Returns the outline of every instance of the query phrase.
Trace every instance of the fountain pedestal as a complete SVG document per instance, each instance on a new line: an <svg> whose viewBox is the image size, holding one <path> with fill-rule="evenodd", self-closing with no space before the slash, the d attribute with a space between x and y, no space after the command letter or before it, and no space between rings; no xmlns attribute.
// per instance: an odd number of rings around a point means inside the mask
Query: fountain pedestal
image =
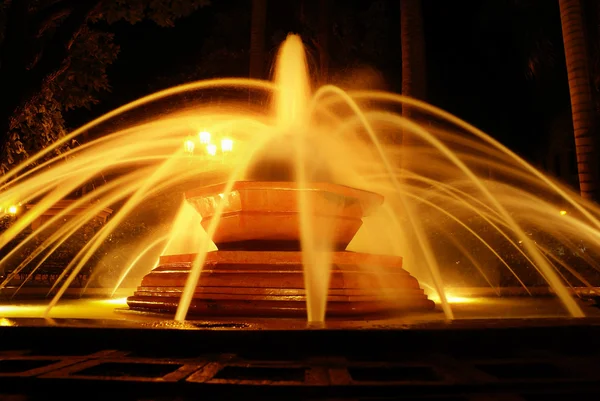
<svg viewBox="0 0 600 401"><path fill-rule="evenodd" d="M189 315L202 316L277 317L306 317L306 298L299 228L300 211L296 184L289 182L236 182L229 194L224 192L224 186L214 186L199 189L186 194L187 199L203 217L202 224L207 229L220 201L224 202L221 220L213 239L220 250L208 253L189 310ZM362 218L383 201L381 195L333 184L312 184L304 195L314 211L315 241L328 241L333 249L331 256L332 267L327 302L327 317L361 317L385 315L402 310L430 310L435 306L426 296L415 278L402 269L402 258L398 257L349 252L344 250L362 224ZM131 309L171 313L175 312L196 254L161 256L159 265L146 276L133 296L127 299Z"/></svg>
<svg viewBox="0 0 600 401"><path fill-rule="evenodd" d="M215 251L207 254L202 274L191 304L189 313L193 315L216 316L296 317L306 317L306 294L304 287L302 252L264 251ZM402 259L398 257L373 255L349 252L333 252L332 257L333 264L327 301L327 316L368 316L385 314L397 310L416 310L433 308L433 302L427 299L415 278L401 268ZM127 299L130 308L169 312L175 311L196 254L162 256L159 266L146 276L133 296Z"/></svg>

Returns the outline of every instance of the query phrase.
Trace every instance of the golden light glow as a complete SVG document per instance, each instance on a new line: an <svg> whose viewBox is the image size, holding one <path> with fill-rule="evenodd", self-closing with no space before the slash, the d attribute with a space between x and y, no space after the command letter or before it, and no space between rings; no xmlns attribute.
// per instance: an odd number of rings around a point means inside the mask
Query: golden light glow
<svg viewBox="0 0 600 401"><path fill-rule="evenodd" d="M128 298L124 297L123 298L119 298L105 299L97 300L100 304L111 305L115 305L126 306L127 304L127 299Z"/></svg>
<svg viewBox="0 0 600 401"><path fill-rule="evenodd" d="M55 306L52 310L51 317L58 318L102 318L111 317L116 308L122 308L127 306L126 298L106 298L103 299L69 300L63 301ZM47 307L47 302L32 302L27 304L0 304L0 315L4 317L0 319L0 326L5 325L15 325L13 318L36 318L43 317Z"/></svg>
<svg viewBox="0 0 600 401"><path fill-rule="evenodd" d="M211 135L209 132L205 131L201 131L198 135L199 135L199 139L201 144L209 144L211 140Z"/></svg>
<svg viewBox="0 0 600 401"><path fill-rule="evenodd" d="M13 317L23 317L40 316L43 312L43 306L33 305L0 305L0 311L4 316Z"/></svg>
<svg viewBox="0 0 600 401"><path fill-rule="evenodd" d="M4 318L0 318L0 327L7 327L14 326L15 324L14 322L8 319Z"/></svg>
<svg viewBox="0 0 600 401"><path fill-rule="evenodd" d="M0 248L9 252L0 263L34 267L38 261L30 255L49 256L51 247L67 240L104 209L118 204L118 210L68 264L67 276L49 305L46 299L32 305L0 305L0 317L21 316L92 317L114 312L116 300L80 303L58 300L72 291L78 295L76 271L96 265L99 281L111 278L102 271L104 244L133 224L145 222L149 206L156 207L154 194L179 194L191 184L204 186L248 178L260 161L272 171L283 165L298 182L298 228L292 232L303 242L304 259L310 262L305 274L308 321L319 322L325 318L335 241L352 232L315 213L344 212L337 201L346 199L354 190L341 188L342 194L324 198L309 189L331 174L334 182L385 195L387 199L351 240L348 250L406 256L407 268L415 270L415 280L432 279L436 289L456 280L456 284L480 285L490 272L495 283L497 269L513 269L500 246L517 238L524 256L537 269L572 316L584 316L579 303L575 301L555 266L569 266L574 254L589 253L591 262L600 251L599 241L585 241L586 251L577 237L590 238L600 235L596 222L600 207L581 202L576 192L564 188L492 137L447 112L417 100L377 90L379 78L362 69L348 78L349 93L331 84L311 92L311 78L300 36L289 36L275 66L276 82L232 78L198 81L162 91L127 104L87 124L19 164L0 178L0 214L15 222L0 236ZM171 226L164 249L146 257L154 262L156 256L197 252L182 292L176 319L183 322L196 295L207 252L217 248L210 238L221 231L216 217L205 230L198 230L200 218L191 202L181 199L182 207L173 204L172 213L152 213L153 235ZM219 102L194 103L194 109L174 107L154 114L147 105L170 102L172 98L228 95L232 87L237 93ZM466 309L487 302L483 292L456 287L441 297ZM111 177L92 191L81 191L79 202L53 207L75 184L96 182L105 172ZM99 127L107 134L58 156L56 151L85 132L95 132ZM560 244L560 253L537 245L526 231L532 226ZM271 99L263 107L238 101L247 91L258 92ZM406 132L419 140L401 149L387 140L397 132ZM374 264L360 267L385 286L387 270ZM125 247L115 245L115 257L154 239L133 237ZM420 118L410 121L396 111L404 103L416 109ZM456 252L481 272L454 263ZM240 202L238 193L216 204ZM569 213L560 206L568 207L578 218L561 219ZM33 199L37 206L21 218ZM446 319L452 319L452 310L445 306ZM55 228L46 216L57 222L68 220ZM105 124L119 121L125 116L127 124ZM175 152L172 163L162 160ZM574 273L586 262L573 264ZM369 203L355 208L362 213ZM436 124L421 125L427 118ZM12 207L22 198L24 206ZM431 298L441 303L434 290ZM30 246L39 243L31 255ZM411 161L406 167L402 156ZM178 228L196 227L195 231Z"/></svg>
<svg viewBox="0 0 600 401"><path fill-rule="evenodd" d="M446 290L446 297L447 301L451 304L460 304L473 303L477 302L477 298L474 298L454 295ZM433 293L429 295L428 295L431 300L438 304L441 302L437 294Z"/></svg>
<svg viewBox="0 0 600 401"><path fill-rule="evenodd" d="M195 146L194 142L190 139L189 139L184 142L184 150L188 153L193 153Z"/></svg>
<svg viewBox="0 0 600 401"><path fill-rule="evenodd" d="M455 296L451 295L447 297L449 302L454 304L467 303L471 303L475 302L475 299L474 298Z"/></svg>
<svg viewBox="0 0 600 401"><path fill-rule="evenodd" d="M221 140L221 150L224 152L231 152L233 149L233 140L228 138L225 138Z"/></svg>

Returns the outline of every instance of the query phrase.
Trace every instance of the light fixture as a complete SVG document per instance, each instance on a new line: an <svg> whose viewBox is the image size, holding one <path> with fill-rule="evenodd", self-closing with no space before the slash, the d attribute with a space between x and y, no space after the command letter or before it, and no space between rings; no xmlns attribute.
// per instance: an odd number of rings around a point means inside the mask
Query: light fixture
<svg viewBox="0 0 600 401"><path fill-rule="evenodd" d="M195 148L194 140L188 139L184 141L184 148L185 152L189 153L193 153Z"/></svg>
<svg viewBox="0 0 600 401"><path fill-rule="evenodd" d="M205 131L202 131L198 134L201 145L202 144L209 144L211 140L211 135L209 132Z"/></svg>
<svg viewBox="0 0 600 401"><path fill-rule="evenodd" d="M9 214L14 215L17 213L18 209L16 205L12 205L8 207L7 210Z"/></svg>
<svg viewBox="0 0 600 401"><path fill-rule="evenodd" d="M212 156L216 155L217 151L217 146L214 144L208 144L206 147L207 153Z"/></svg>
<svg viewBox="0 0 600 401"><path fill-rule="evenodd" d="M221 148L222 152L231 152L233 149L233 140L228 138L225 138L221 140Z"/></svg>
<svg viewBox="0 0 600 401"><path fill-rule="evenodd" d="M566 210L561 210L559 213L559 214L564 216L565 214L566 216L567 212Z"/></svg>

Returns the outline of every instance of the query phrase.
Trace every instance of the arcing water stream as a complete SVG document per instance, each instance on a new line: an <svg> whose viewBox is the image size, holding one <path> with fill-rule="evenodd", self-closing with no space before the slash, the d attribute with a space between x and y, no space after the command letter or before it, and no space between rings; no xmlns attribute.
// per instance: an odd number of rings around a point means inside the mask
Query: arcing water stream
<svg viewBox="0 0 600 401"><path fill-rule="evenodd" d="M348 249L404 256L406 269L436 292L447 318L454 317L444 291L450 285L490 285L549 286L572 316L585 316L568 287L599 285L600 228L598 208L532 167L486 134L438 108L396 94L369 91L347 92L331 84L312 91L301 38L290 34L279 52L274 83L244 79L222 79L196 82L162 91L128 104L84 126L1 178L0 206L6 208L17 203L32 205L1 234L0 245L5 250L0 269L11 272L1 285L6 287L22 269L36 268L70 236L108 206L118 209L69 264L58 282L62 286L47 306L46 316L99 249L139 211L161 199L173 198L180 204L182 188L223 181L232 182L252 176L253 166L264 158L283 161L292 166L292 175L301 189L309 188L311 182L326 180L384 194L386 201L381 211L368 218ZM136 240L141 253L157 247L164 253L199 252L180 302L176 319L184 320L208 250L215 249L210 239L219 224L219 212L204 234L187 206L159 212L162 220L173 220L170 233L160 232ZM304 191L298 191L302 214L300 229L305 266L308 321L325 320L332 243L326 239L331 228L316 224L313 206ZM147 109L176 101L181 96L223 89L270 92L273 108L260 110L244 101L232 101L217 106L200 101L166 114ZM144 122L113 130L60 156L49 157L57 147L91 130L106 130L107 123L132 113L145 114ZM84 207L88 212L72 216L67 208L45 220L40 220L52 206L86 183L106 176L108 182L74 201L71 208ZM140 257L134 254L114 281L118 287ZM403 104L413 105L417 120L408 120L396 111ZM23 258L22 252L43 237L33 253ZM402 147L402 136L412 136ZM27 230L37 221L36 229Z"/></svg>

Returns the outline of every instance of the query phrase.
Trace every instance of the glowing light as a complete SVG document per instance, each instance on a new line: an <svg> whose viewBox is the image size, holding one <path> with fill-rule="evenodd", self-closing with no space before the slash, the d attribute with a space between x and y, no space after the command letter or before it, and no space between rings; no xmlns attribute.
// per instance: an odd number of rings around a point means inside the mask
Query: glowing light
<svg viewBox="0 0 600 401"><path fill-rule="evenodd" d="M8 213L14 215L17 213L18 209L19 208L15 205L11 205L11 206L7 208Z"/></svg>
<svg viewBox="0 0 600 401"><path fill-rule="evenodd" d="M475 302L475 299L474 298L455 296L451 295L447 297L448 301L448 302L456 304L463 303L471 303Z"/></svg>
<svg viewBox="0 0 600 401"><path fill-rule="evenodd" d="M98 300L99 303L107 305L119 305L126 306L127 304L127 299L125 296L124 298L120 298L106 299Z"/></svg>
<svg viewBox="0 0 600 401"><path fill-rule="evenodd" d="M184 143L184 150L188 153L193 153L195 146L194 142L191 139L187 139Z"/></svg>
<svg viewBox="0 0 600 401"><path fill-rule="evenodd" d="M565 214L566 216L567 212L566 210L561 210L559 213L559 214L564 216Z"/></svg>
<svg viewBox="0 0 600 401"><path fill-rule="evenodd" d="M211 140L211 135L209 132L205 131L201 131L200 133L199 131L199 137L200 143L205 144L209 144Z"/></svg>
<svg viewBox="0 0 600 401"><path fill-rule="evenodd" d="M0 305L0 312L6 316L11 317L28 317L27 313L34 313L39 312L40 316L43 311L43 307L35 305Z"/></svg>
<svg viewBox="0 0 600 401"><path fill-rule="evenodd" d="M225 138L221 140L221 150L224 152L231 152L233 149L233 140L228 138Z"/></svg>
<svg viewBox="0 0 600 401"><path fill-rule="evenodd" d="M453 294L446 291L446 297L449 303L452 304L458 304L475 303L479 301L476 298L459 296ZM437 303L440 303L440 300L437 294L431 294L429 295L428 295L431 300Z"/></svg>
<svg viewBox="0 0 600 401"><path fill-rule="evenodd" d="M14 326L15 324L14 322L8 319L4 318L0 318L0 327L7 327Z"/></svg>
<svg viewBox="0 0 600 401"><path fill-rule="evenodd" d="M207 153L212 156L216 155L217 151L217 146L214 144L208 144L206 147Z"/></svg>

